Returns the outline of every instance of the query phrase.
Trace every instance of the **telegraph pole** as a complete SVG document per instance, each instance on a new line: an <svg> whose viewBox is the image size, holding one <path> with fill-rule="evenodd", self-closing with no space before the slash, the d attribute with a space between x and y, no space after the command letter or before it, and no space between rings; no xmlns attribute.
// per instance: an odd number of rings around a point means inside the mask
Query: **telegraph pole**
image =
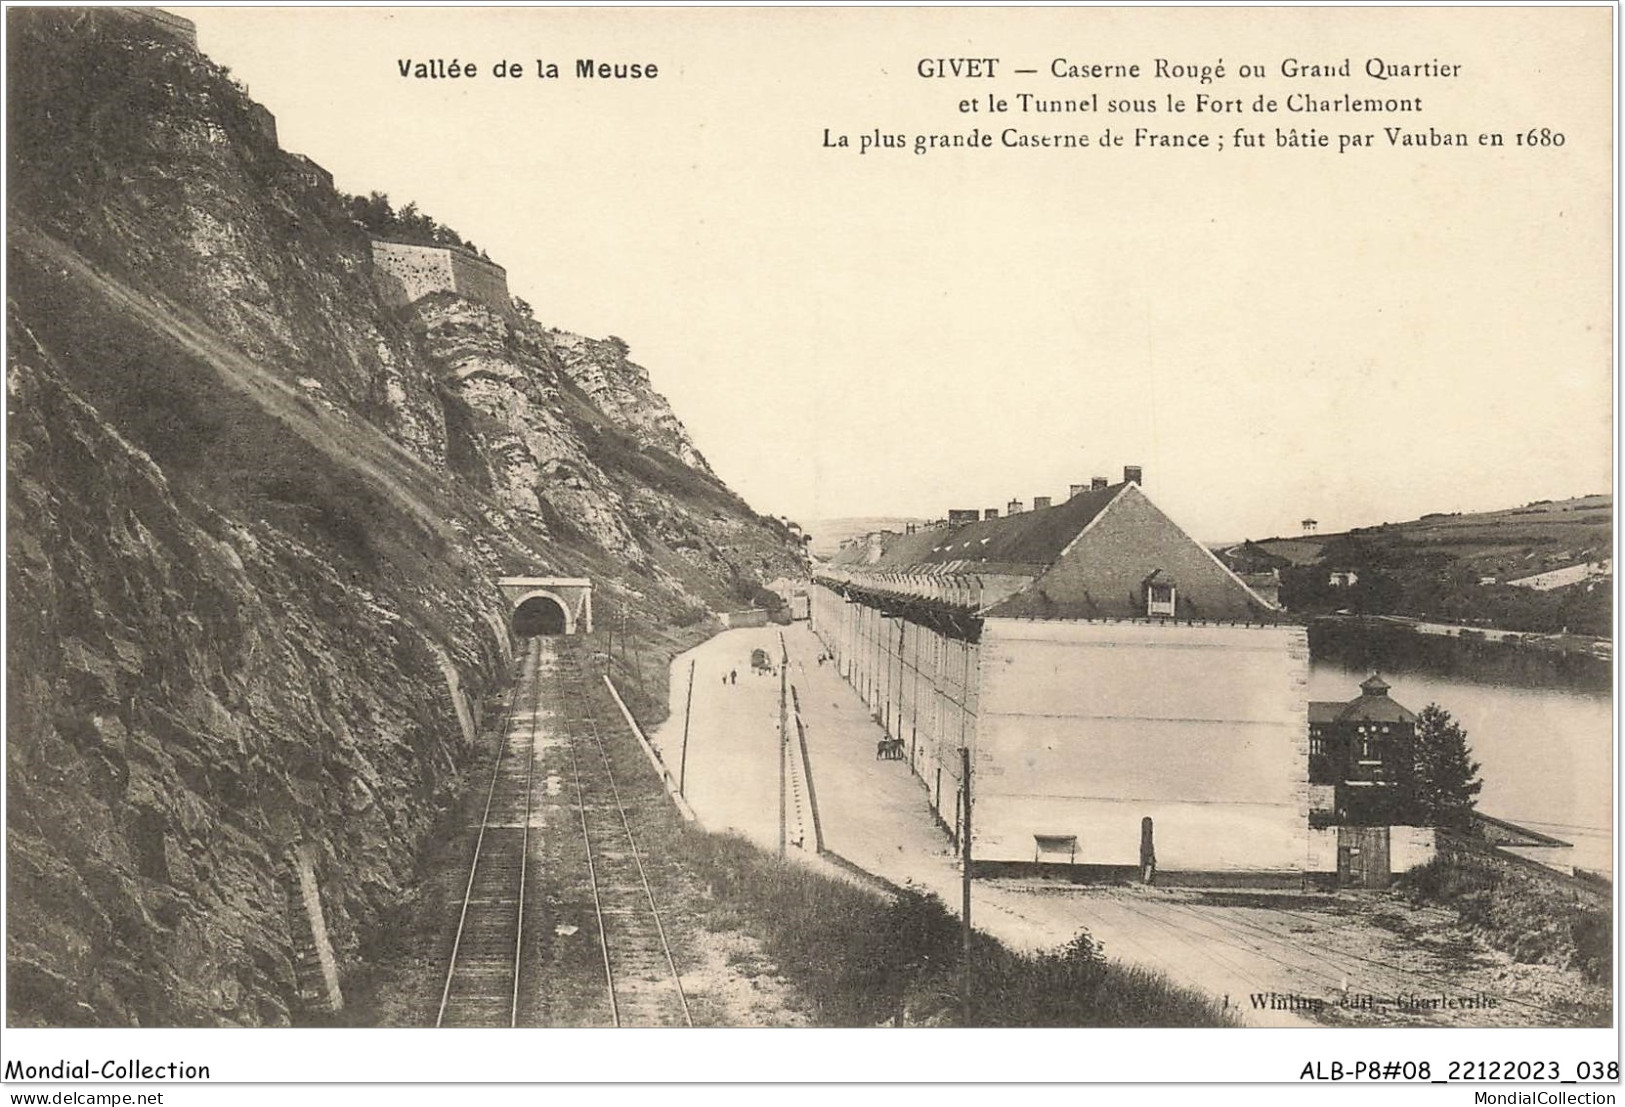
<svg viewBox="0 0 1625 1107"><path fill-rule="evenodd" d="M635 640L632 641L634 664L635 665L638 685L640 691L646 699L648 695L644 680L644 676L641 665L641 653ZM622 635L625 637L630 638L630 635Z"/></svg>
<svg viewBox="0 0 1625 1107"><path fill-rule="evenodd" d="M972 825L971 812L971 763L969 747L961 747L962 791L962 1026L971 1026L972 933L971 916Z"/></svg>
<svg viewBox="0 0 1625 1107"><path fill-rule="evenodd" d="M680 758L679 795L684 795L684 787L686 779L686 751L688 742L692 699L694 684L696 660L691 660L686 702L683 734Z"/></svg>
<svg viewBox="0 0 1625 1107"><path fill-rule="evenodd" d="M786 760L788 745L787 737L788 725L788 660L787 649L781 632L781 663L780 667L781 683L779 722L779 820L778 853L781 858L785 857L787 849L787 797Z"/></svg>

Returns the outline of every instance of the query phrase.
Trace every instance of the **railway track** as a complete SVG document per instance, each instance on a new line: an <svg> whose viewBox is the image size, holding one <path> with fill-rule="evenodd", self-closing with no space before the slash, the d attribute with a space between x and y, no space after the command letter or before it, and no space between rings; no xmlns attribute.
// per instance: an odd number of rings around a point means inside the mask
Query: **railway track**
<svg viewBox="0 0 1625 1107"><path fill-rule="evenodd" d="M453 1027L520 1025L526 917L535 788L536 740L542 701L540 671L546 649L535 639L526 654L503 720L502 736L493 765L435 1025Z"/></svg>
<svg viewBox="0 0 1625 1107"><path fill-rule="evenodd" d="M548 1001L582 1006L570 1019L616 1026L693 1025L657 900L615 774L593 701L596 686L583 670L580 650L572 643L540 637L530 641L504 715L500 741L489 776L435 1025L450 1027L527 1025L547 1018ZM548 912L537 877L542 842L534 830L542 820L538 754L568 771L571 803L550 836L579 836L556 879L581 866L590 896L601 980L596 990L579 996L569 987L549 1000L547 951L551 943L541 924Z"/></svg>
<svg viewBox="0 0 1625 1107"><path fill-rule="evenodd" d="M580 826L596 919L606 992L607 1021L614 1026L692 1026L692 1017L649 877L625 807L593 705L594 686L583 671L578 653L571 653L558 668L560 696Z"/></svg>

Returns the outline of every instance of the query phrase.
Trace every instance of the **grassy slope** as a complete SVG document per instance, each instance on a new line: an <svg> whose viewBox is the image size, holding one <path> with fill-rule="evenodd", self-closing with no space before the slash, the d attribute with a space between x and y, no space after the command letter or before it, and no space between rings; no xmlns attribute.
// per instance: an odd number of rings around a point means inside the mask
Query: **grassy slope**
<svg viewBox="0 0 1625 1107"><path fill-rule="evenodd" d="M933 897L910 891L888 901L866 890L778 861L741 839L684 828L683 852L719 902L757 937L782 974L812 1001L818 1025L871 1026L898 1019L913 1025L960 1025L961 937L958 921ZM1008 1027L1159 1026L1219 1026L1231 1024L1216 1004L1155 974L1107 963L1085 933L1063 951L1035 957L1020 955L979 932L974 939L973 1000L970 1025Z"/></svg>
<svg viewBox="0 0 1625 1107"><path fill-rule="evenodd" d="M1484 575L1500 574L1515 577L1541 571L1540 561L1544 556L1592 550L1595 556L1607 556L1611 545L1612 511L1611 495L1593 495L1483 513L1427 515L1417 520L1351 530L1347 535L1363 535L1395 545L1408 543L1431 549L1449 549L1462 564ZM1262 540L1256 544L1296 565L1317 564L1327 546L1345 534L1329 534L1299 537L1281 537ZM1586 558L1571 556L1567 564Z"/></svg>
<svg viewBox="0 0 1625 1107"><path fill-rule="evenodd" d="M1613 979L1612 918L1606 894L1582 895L1536 873L1478 852L1449 851L1399 878L1397 892L1419 902L1434 903L1454 909L1461 923L1519 962L1541 964L1577 973L1586 984L1607 986ZM1588 1012L1606 1022L1609 1013L1605 1008Z"/></svg>
<svg viewBox="0 0 1625 1107"><path fill-rule="evenodd" d="M1484 513L1431 515L1407 522L1355 529L1343 534L1266 539L1253 547L1281 559L1282 600L1293 612L1312 615L1347 609L1358 614L1396 614L1450 622L1476 623L1535 633L1573 632L1607 637L1612 626L1610 589L1581 584L1544 593L1500 583L1480 584L1482 578L1494 577L1499 582L1612 556L1612 497L1596 495ZM1355 569L1361 579L1353 588L1329 586L1328 575L1333 570Z"/></svg>

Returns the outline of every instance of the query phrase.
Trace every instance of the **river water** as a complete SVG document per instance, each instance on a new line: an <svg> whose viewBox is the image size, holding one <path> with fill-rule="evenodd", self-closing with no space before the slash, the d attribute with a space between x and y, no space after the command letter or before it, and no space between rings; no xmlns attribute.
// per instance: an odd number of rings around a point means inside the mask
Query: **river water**
<svg viewBox="0 0 1625 1107"><path fill-rule="evenodd" d="M1574 692L1476 684L1425 675L1383 673L1391 698L1416 713L1430 703L1438 703L1463 726L1484 787L1476 802L1480 812L1534 829L1574 844L1574 849L1520 851L1537 860L1612 874L1613 749L1611 699ZM1310 666L1309 699L1346 701L1359 695L1359 683L1371 673L1317 660Z"/></svg>

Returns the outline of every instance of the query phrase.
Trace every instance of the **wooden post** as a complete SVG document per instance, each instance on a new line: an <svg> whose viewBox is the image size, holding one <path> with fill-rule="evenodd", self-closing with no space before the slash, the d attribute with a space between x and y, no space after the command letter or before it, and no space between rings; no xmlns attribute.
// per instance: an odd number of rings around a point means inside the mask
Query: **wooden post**
<svg viewBox="0 0 1625 1107"><path fill-rule="evenodd" d="M694 685L696 660L691 660L691 664L689 676L680 759L679 795L684 795L684 788L686 780L686 750L688 742L693 689Z"/></svg>
<svg viewBox="0 0 1625 1107"><path fill-rule="evenodd" d="M641 653L635 639L629 633L622 635L632 644L634 662L639 690L646 701L648 696L641 664Z"/></svg>
<svg viewBox="0 0 1625 1107"><path fill-rule="evenodd" d="M809 753L805 735L805 729L798 711L795 720L808 796L814 827L816 851L821 857L825 851L825 845Z"/></svg>
<svg viewBox="0 0 1625 1107"><path fill-rule="evenodd" d="M780 667L781 687L779 722L779 815L778 854L782 859L787 853L787 767L788 733L788 678L787 653L781 632L781 663Z"/></svg>
<svg viewBox="0 0 1625 1107"><path fill-rule="evenodd" d="M971 763L969 747L961 747L962 775L962 858L962 1026L971 1026L971 953L972 939L971 906L972 834L971 801Z"/></svg>

